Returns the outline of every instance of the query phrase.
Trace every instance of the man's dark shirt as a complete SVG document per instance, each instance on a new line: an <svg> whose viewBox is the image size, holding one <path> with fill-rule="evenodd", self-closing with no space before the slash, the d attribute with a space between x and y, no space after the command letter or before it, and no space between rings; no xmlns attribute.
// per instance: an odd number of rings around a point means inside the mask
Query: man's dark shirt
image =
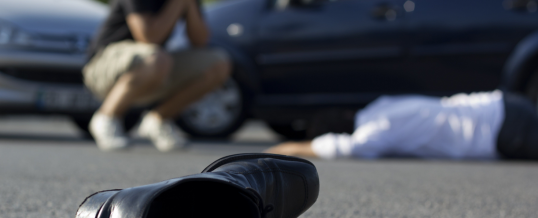
<svg viewBox="0 0 538 218"><path fill-rule="evenodd" d="M133 38L132 34L127 24L126 19L127 15L131 13L150 13L155 14L159 12L167 0L114 0L110 2L110 14L99 31L88 50L89 58L93 57L99 50L111 43Z"/></svg>

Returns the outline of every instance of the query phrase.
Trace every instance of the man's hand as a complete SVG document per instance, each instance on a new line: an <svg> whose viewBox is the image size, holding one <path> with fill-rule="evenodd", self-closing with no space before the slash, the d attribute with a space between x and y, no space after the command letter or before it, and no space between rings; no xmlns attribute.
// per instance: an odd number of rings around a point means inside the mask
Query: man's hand
<svg viewBox="0 0 538 218"><path fill-rule="evenodd" d="M178 19L187 13L187 16L190 12L189 11L196 3L192 0L169 0L162 8L162 9L158 14L142 13L134 13L128 14L126 20L133 37L136 41L155 44L161 44L166 40L173 30Z"/></svg>

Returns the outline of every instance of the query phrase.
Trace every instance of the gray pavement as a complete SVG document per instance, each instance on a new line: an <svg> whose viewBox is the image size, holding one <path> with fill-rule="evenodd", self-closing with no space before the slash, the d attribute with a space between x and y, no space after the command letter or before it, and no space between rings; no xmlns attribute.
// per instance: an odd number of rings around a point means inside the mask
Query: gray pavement
<svg viewBox="0 0 538 218"><path fill-rule="evenodd" d="M251 122L235 135L231 142L194 142L191 150L183 153L161 154L146 141L140 139L130 151L119 153L103 153L97 150L93 142L78 138L79 134L64 117L2 117L0 121L0 218L37 217L41 218L56 217L73 217L80 202L88 195L99 190L129 187L151 183L175 177L197 173L214 160L228 154L243 152L258 152L278 142L278 137L258 122ZM376 161L352 160L330 161L312 160L318 169L321 181L320 199L302 217L446 217L526 217L533 218L538 217L538 164L529 162L478 162L430 161L407 159L386 159Z"/></svg>

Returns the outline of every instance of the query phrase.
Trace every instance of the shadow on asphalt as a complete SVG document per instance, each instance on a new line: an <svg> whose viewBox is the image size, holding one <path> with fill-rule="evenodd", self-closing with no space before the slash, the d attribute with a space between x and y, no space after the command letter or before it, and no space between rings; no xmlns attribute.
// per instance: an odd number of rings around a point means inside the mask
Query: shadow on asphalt
<svg viewBox="0 0 538 218"><path fill-rule="evenodd" d="M94 140L82 137L65 136L51 135L42 135L20 134L16 134L10 133L12 134L0 134L0 140L6 139L9 140L19 140L40 141L52 141L73 142L80 142L87 141L89 142Z"/></svg>
<svg viewBox="0 0 538 218"><path fill-rule="evenodd" d="M37 134L17 134L19 133L1 134L0 132L0 140L40 141L43 142L88 142L92 143L94 140L88 137L78 136L47 135ZM225 146L226 144L237 146L271 146L276 144L278 142L242 141L236 141L229 139L190 139L188 143L195 144L200 144ZM139 138L133 138L131 142L138 145L151 144L150 140Z"/></svg>

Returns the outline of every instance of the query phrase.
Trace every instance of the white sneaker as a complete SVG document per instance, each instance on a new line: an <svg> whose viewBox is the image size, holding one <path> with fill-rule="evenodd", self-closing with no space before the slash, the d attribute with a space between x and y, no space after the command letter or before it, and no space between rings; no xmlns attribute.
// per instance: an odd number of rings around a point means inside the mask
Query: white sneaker
<svg viewBox="0 0 538 218"><path fill-rule="evenodd" d="M167 152L184 148L186 143L185 139L179 134L179 130L177 126L170 120L161 120L156 117L146 113L139 126L138 133L141 137L149 138L154 144L159 151L163 152Z"/></svg>
<svg viewBox="0 0 538 218"><path fill-rule="evenodd" d="M126 149L129 145L129 140L124 131L123 126L119 119L102 114L98 113L95 113L92 118L89 125L89 129L97 144L98 148L104 151L113 151Z"/></svg>

